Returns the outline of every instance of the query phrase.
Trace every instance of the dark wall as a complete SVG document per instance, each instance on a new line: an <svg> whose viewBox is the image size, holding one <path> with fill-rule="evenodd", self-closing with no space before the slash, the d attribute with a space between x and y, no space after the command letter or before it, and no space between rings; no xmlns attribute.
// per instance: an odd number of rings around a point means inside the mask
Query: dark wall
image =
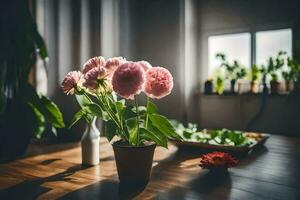
<svg viewBox="0 0 300 200"><path fill-rule="evenodd" d="M131 39L132 49L132 59L139 60L147 60L154 66L161 66L170 70L174 77L174 88L172 93L168 97L164 98L157 102L161 111L168 114L171 117L181 118L183 110L182 95L179 72L181 59L180 46L180 0L155 0L151 1L147 0L136 0L130 1L132 12L131 10L132 35Z"/></svg>

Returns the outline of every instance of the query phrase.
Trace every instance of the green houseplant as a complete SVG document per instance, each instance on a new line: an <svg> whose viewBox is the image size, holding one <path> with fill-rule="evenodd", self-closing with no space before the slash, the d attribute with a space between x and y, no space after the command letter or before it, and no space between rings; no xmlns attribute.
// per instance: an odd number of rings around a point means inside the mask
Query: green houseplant
<svg viewBox="0 0 300 200"><path fill-rule="evenodd" d="M30 138L34 135L39 138L48 126L55 132L55 128L60 128L64 127L62 115L57 106L45 96L37 93L35 89L29 82L30 73L34 66L37 56L39 56L46 64L47 53L45 44L42 38L38 33L36 24L30 13L28 1L6 1L6 10L2 15L2 20L8 20L4 24L2 37L0 59L0 150L0 158L1 162L10 160L23 153L29 143Z"/></svg>
<svg viewBox="0 0 300 200"><path fill-rule="evenodd" d="M244 78L246 75L246 69L236 60L233 61L233 63L229 63L226 58L225 54L218 53L216 56L216 58L220 59L221 62L220 67L223 67L226 71L226 78L230 79L230 92L231 94L235 94L235 88L236 82L240 79Z"/></svg>
<svg viewBox="0 0 300 200"><path fill-rule="evenodd" d="M267 84L266 82L269 75L271 78L270 84L271 94L278 94L280 84L278 81L278 71L283 67L285 63L285 59L284 57L286 54L287 53L283 51L279 51L275 58L271 57L268 59L267 64L268 65L262 65L260 72L261 72L263 76L262 80L264 88L263 87L264 92L268 92Z"/></svg>
<svg viewBox="0 0 300 200"><path fill-rule="evenodd" d="M296 87L297 86L299 85L300 75L300 66L298 62L294 59L290 57L287 58L287 63L288 69L282 72L282 75L285 81L286 87L286 91L288 92L292 91L293 87L293 85L294 83Z"/></svg>
<svg viewBox="0 0 300 200"><path fill-rule="evenodd" d="M258 67L256 66L258 65L253 65L249 70L249 74L251 77L250 88L250 92L253 94L255 94L259 92L259 82L258 82L260 75L260 71Z"/></svg>
<svg viewBox="0 0 300 200"><path fill-rule="evenodd" d="M167 148L167 138L180 138L167 118L159 114L156 105L149 99L160 99L170 94L173 87L173 79L171 74L167 69L160 67L152 67L147 61L130 62L120 57L111 58L107 60L100 56L89 59L83 67L83 71L74 71L67 74L62 84L63 91L67 94L74 94L80 97L85 103L81 103L81 110L75 114L72 124L83 118L88 121L95 116L105 121L105 135L109 141L117 140L112 143L114 151L120 182L147 183L150 177L153 155L156 144ZM138 105L137 95L143 91L147 97L147 103L146 107Z"/></svg>

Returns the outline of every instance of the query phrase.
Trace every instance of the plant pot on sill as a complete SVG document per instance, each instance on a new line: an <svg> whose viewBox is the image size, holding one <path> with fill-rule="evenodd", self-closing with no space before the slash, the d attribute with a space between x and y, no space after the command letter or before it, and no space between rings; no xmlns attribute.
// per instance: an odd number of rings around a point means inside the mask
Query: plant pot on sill
<svg viewBox="0 0 300 200"><path fill-rule="evenodd" d="M127 145L129 144L122 141L118 141L113 143L113 147L115 158L119 179L121 183L138 184L148 184L151 174L152 165L154 152L156 145L155 143L150 143L143 146L136 147Z"/></svg>
<svg viewBox="0 0 300 200"><path fill-rule="evenodd" d="M289 80L286 80L285 83L286 88L286 92L291 92L293 89L293 81Z"/></svg>
<svg viewBox="0 0 300 200"><path fill-rule="evenodd" d="M251 81L250 86L250 92L253 94L255 94L259 93L259 83L255 81Z"/></svg>
<svg viewBox="0 0 300 200"><path fill-rule="evenodd" d="M230 82L230 93L232 94L236 94L235 90L236 80L234 79L233 78Z"/></svg>
<svg viewBox="0 0 300 200"><path fill-rule="evenodd" d="M275 80L271 80L270 85L271 94L279 94L280 84L281 83Z"/></svg>

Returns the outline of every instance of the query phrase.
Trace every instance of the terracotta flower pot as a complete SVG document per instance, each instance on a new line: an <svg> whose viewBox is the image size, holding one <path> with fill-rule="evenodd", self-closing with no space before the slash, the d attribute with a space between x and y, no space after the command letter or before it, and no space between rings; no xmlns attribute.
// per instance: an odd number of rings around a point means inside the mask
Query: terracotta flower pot
<svg viewBox="0 0 300 200"><path fill-rule="evenodd" d="M285 81L286 91L287 92L291 92L293 89L293 81L287 80Z"/></svg>
<svg viewBox="0 0 300 200"><path fill-rule="evenodd" d="M271 94L278 94L279 93L280 83L278 81L272 80L270 83Z"/></svg>
<svg viewBox="0 0 300 200"><path fill-rule="evenodd" d="M250 86L250 92L253 94L255 94L259 93L259 83L255 81L251 81Z"/></svg>
<svg viewBox="0 0 300 200"><path fill-rule="evenodd" d="M120 182L124 183L137 184L147 184L149 181L151 173L153 158L154 152L156 145L155 143L146 144L145 146L136 147L130 146L126 143L121 141L116 141L118 142L113 143L113 147L118 174Z"/></svg>

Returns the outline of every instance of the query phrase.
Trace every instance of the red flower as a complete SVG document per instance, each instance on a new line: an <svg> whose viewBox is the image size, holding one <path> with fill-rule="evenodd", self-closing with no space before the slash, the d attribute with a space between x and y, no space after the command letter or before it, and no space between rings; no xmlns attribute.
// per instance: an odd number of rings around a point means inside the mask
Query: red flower
<svg viewBox="0 0 300 200"><path fill-rule="evenodd" d="M200 157L200 162L199 166L203 168L209 169L228 168L236 166L238 162L239 161L229 154L224 152L213 152L211 153L205 154Z"/></svg>

